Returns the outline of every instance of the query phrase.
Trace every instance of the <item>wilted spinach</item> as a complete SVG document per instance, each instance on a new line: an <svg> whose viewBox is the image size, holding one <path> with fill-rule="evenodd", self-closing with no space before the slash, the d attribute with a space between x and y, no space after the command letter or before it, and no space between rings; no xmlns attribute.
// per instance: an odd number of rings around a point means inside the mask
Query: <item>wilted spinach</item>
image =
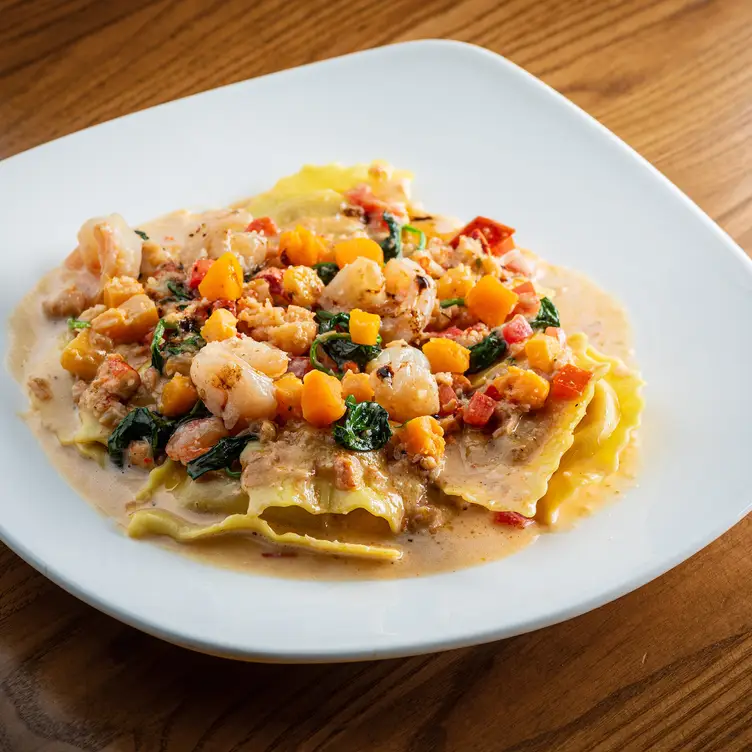
<svg viewBox="0 0 752 752"><path fill-rule="evenodd" d="M421 230L411 225L404 225L402 228L402 232L407 232L418 235L418 245L416 250L420 251L426 248L426 237L425 233Z"/></svg>
<svg viewBox="0 0 752 752"><path fill-rule="evenodd" d="M339 271L339 267L336 263L328 262L321 262L313 265L312 268L316 270L317 274L324 284L327 285L332 281Z"/></svg>
<svg viewBox="0 0 752 752"><path fill-rule="evenodd" d="M194 480L200 477L207 472L215 470L230 469L228 475L232 473L231 467L235 461L239 459L240 455L245 447L249 442L258 440L258 436L252 434L248 435L222 438L209 451L188 463L186 469L189 476Z"/></svg>
<svg viewBox="0 0 752 752"><path fill-rule="evenodd" d="M84 321L79 319L73 318L68 318L67 323L68 329L72 331L85 329L90 327L91 323L88 321Z"/></svg>
<svg viewBox="0 0 752 752"><path fill-rule="evenodd" d="M168 419L143 407L139 407L128 413L120 422L109 437L107 447L109 455L114 463L119 466L123 466L123 454L131 442L140 439L148 439L154 455L165 445L175 427L175 422Z"/></svg>
<svg viewBox="0 0 752 752"><path fill-rule="evenodd" d="M369 451L379 449L385 445L392 435L387 411L376 402L367 402L357 403L353 396L349 396L346 401L347 407L346 415L333 428L333 435L336 441L345 448L357 451Z"/></svg>
<svg viewBox="0 0 752 752"><path fill-rule="evenodd" d="M164 364L164 358L162 349L166 341L166 332L179 329L177 323L169 321L163 318L156 325L152 339L151 348L151 359L152 365L161 375Z"/></svg>
<svg viewBox="0 0 752 752"><path fill-rule="evenodd" d="M169 280L166 284L168 289L176 300L192 300L193 296L190 291L185 288L185 286L173 280Z"/></svg>
<svg viewBox="0 0 752 752"><path fill-rule="evenodd" d="M336 364L337 370L341 372L345 364L351 361L356 363L361 370L365 369L367 363L378 355L381 351L380 343L382 339L379 337L376 345L362 345L352 342L349 332L349 314L345 313L334 314L326 311L317 311L316 316L319 323L319 334L311 345L309 356L313 367L331 375L342 376L327 367L319 358L319 347Z"/></svg>
<svg viewBox="0 0 752 752"><path fill-rule="evenodd" d="M544 329L549 326L554 327L560 327L560 320L558 310L552 301L546 297L540 299L540 308L536 317L529 323L533 329Z"/></svg>
<svg viewBox="0 0 752 752"><path fill-rule="evenodd" d="M507 351L507 343L501 336L492 331L484 340L470 348L470 364L467 373L476 373L490 366L500 358Z"/></svg>
<svg viewBox="0 0 752 752"><path fill-rule="evenodd" d="M402 254L402 229L393 215L388 212L383 212L383 220L387 225L389 232L388 236L380 243L384 256L384 260L387 261L391 259L400 257Z"/></svg>
<svg viewBox="0 0 752 752"><path fill-rule="evenodd" d="M149 236L144 232L140 230L134 230L135 233L141 237L143 241L147 241L149 240Z"/></svg>
<svg viewBox="0 0 752 752"><path fill-rule="evenodd" d="M461 306L465 306L465 302L464 298L459 297L457 298L453 298L440 301L440 306L442 309L456 305Z"/></svg>

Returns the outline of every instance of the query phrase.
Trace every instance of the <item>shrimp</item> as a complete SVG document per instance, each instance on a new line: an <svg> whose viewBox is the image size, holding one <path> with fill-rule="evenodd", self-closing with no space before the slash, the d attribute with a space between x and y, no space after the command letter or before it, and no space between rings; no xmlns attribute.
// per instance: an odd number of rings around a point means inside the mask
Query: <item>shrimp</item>
<svg viewBox="0 0 752 752"><path fill-rule="evenodd" d="M420 265L410 259L391 259L384 268L385 289L388 300L377 312L382 316L381 333L385 343L400 339L410 341L418 337L430 321L436 299L436 286L434 280L426 274Z"/></svg>
<svg viewBox="0 0 752 752"><path fill-rule="evenodd" d="M379 265L375 261L360 257L339 271L333 279L325 288L319 300L319 306L328 311L348 311L354 308L375 312L387 302L385 287L385 277Z"/></svg>
<svg viewBox="0 0 752 752"><path fill-rule="evenodd" d="M80 229L78 235L79 244L67 266L75 266L77 260L81 261L86 269L95 276L99 276L102 283L107 279L119 276L139 277L142 257L143 239L131 229L120 214L112 214L104 218L100 217L88 220Z"/></svg>
<svg viewBox="0 0 752 752"><path fill-rule="evenodd" d="M419 350L402 341L397 341L390 344L374 359L369 362L367 370L370 375L370 382L375 394L374 399L388 411L391 418L396 421L403 422L419 416L437 414L440 407L437 381L431 372L430 364L425 355Z"/></svg>
<svg viewBox="0 0 752 752"><path fill-rule="evenodd" d="M262 263L266 254L266 238L256 233L246 233L245 230L253 218L249 212L241 210L212 210L192 217L197 224L189 235L180 253L180 261L187 269L198 259L204 256L214 260L227 251L236 253L246 268Z"/></svg>
<svg viewBox="0 0 752 752"><path fill-rule="evenodd" d="M274 418L277 406L274 387L270 373L281 375L287 369L287 356L275 348L247 337L210 343L197 353L192 362L190 370L191 378L207 408L216 416L222 418L226 429L243 428L255 419Z"/></svg>
<svg viewBox="0 0 752 752"><path fill-rule="evenodd" d="M222 438L229 434L222 420L217 417L208 417L189 421L180 425L175 431L168 442L165 451L170 459L186 464L207 452Z"/></svg>

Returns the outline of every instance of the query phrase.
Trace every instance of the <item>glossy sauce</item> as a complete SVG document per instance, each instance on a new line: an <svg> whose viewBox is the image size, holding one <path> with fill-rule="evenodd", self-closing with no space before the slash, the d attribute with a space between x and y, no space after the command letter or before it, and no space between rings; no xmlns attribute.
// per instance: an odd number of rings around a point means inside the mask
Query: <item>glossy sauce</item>
<svg viewBox="0 0 752 752"><path fill-rule="evenodd" d="M405 534L383 542L399 544L405 554L399 562L386 563L285 551L258 543L251 537L226 537L182 545L167 539L153 539L168 548L218 565L266 575L300 578L332 579L414 577L455 570L502 558L532 543L547 528L536 524L522 531L494 525L487 509L471 508L460 513L436 533ZM136 469L117 470L100 454L101 465L80 453L74 445L66 445L79 426L71 395L71 378L59 364L59 346L65 334L65 322L50 322L41 312L40 301L56 281L56 271L44 278L35 290L26 297L11 319L12 346L8 361L12 373L25 389L29 377L42 376L50 381L54 399L44 403L32 398L32 408L24 417L54 466L78 493L125 526L130 512L143 505L134 498L146 480L146 472ZM554 291L565 330L586 332L595 346L632 364L633 359L627 315L617 303L581 274L545 265L541 283ZM562 507L556 528L570 527L580 516L591 513L609 499L619 496L633 481L638 453L635 439L623 454L620 470L602 483L586 487ZM190 514L176 504L174 495L160 490L151 503L178 512L185 518L210 522L206 515Z"/></svg>

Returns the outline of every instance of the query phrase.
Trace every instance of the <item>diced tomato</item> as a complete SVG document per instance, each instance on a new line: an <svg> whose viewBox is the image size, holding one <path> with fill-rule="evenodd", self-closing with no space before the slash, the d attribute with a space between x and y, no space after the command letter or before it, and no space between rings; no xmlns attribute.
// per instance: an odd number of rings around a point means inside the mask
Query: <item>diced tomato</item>
<svg viewBox="0 0 752 752"><path fill-rule="evenodd" d="M213 302L211 306L211 312L215 311L221 308L229 310L235 317L237 314L237 309L236 302L234 301L224 299L220 299Z"/></svg>
<svg viewBox="0 0 752 752"><path fill-rule="evenodd" d="M534 523L534 519L525 516L513 511L500 511L493 514L492 519L495 524L503 525L521 529L523 529Z"/></svg>
<svg viewBox="0 0 752 752"><path fill-rule="evenodd" d="M503 325L502 330L503 337L508 344L512 344L522 342L529 338L533 334L533 330L527 320L522 315L517 314L508 322Z"/></svg>
<svg viewBox="0 0 752 752"><path fill-rule="evenodd" d="M194 263L191 269L189 283L189 289L196 289L202 281L211 266L214 262L210 259L206 258L201 258Z"/></svg>
<svg viewBox="0 0 752 752"><path fill-rule="evenodd" d="M444 416L453 414L457 409L459 404L456 394L453 388L447 384L440 384L438 390L440 407L439 414Z"/></svg>
<svg viewBox="0 0 752 752"><path fill-rule="evenodd" d="M485 217L478 216L459 231L449 244L456 249L461 236L469 236L473 237L473 231L477 230L483 235L488 243L490 253L494 255L501 255L506 252L515 248L513 239L514 229Z"/></svg>
<svg viewBox="0 0 752 752"><path fill-rule="evenodd" d="M246 232L257 232L262 233L268 237L279 233L279 230L275 222L269 217L260 217L251 221L246 228Z"/></svg>
<svg viewBox="0 0 752 752"><path fill-rule="evenodd" d="M485 393L487 396L496 401L500 400L502 395L493 383L486 388Z"/></svg>
<svg viewBox="0 0 752 752"><path fill-rule="evenodd" d="M551 393L553 397L561 399L575 399L580 396L589 382L592 376L592 372L580 368L571 364L565 364L554 376L551 383Z"/></svg>
<svg viewBox="0 0 752 752"><path fill-rule="evenodd" d="M425 332L433 338L442 338L455 339L459 337L463 336L463 331L457 327L451 327L439 332Z"/></svg>
<svg viewBox="0 0 752 752"><path fill-rule="evenodd" d="M475 392L471 398L463 413L464 422L472 426L481 427L486 425L490 419L496 407L496 402L485 394L480 392Z"/></svg>
<svg viewBox="0 0 752 752"><path fill-rule="evenodd" d="M282 282L282 278L284 273L282 269L275 267L270 267L263 270L256 275L253 279L261 279L266 280L269 286L269 290L272 295L281 295L283 291Z"/></svg>
<svg viewBox="0 0 752 752"><path fill-rule="evenodd" d="M512 289L518 296L528 294L535 294L536 292L535 288L532 282L528 281L523 283Z"/></svg>

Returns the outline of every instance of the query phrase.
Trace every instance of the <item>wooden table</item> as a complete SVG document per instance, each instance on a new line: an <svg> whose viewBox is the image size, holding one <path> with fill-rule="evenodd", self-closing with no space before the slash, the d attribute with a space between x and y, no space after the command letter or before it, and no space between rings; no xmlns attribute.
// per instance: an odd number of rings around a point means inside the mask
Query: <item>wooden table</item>
<svg viewBox="0 0 752 752"><path fill-rule="evenodd" d="M294 667L233 663L188 652L136 632L84 605L43 578L5 548L0 551L0 750L248 750L316 752L466 750L489 752L573 750L739 750L752 747L752 524L749 518L703 552L646 587L596 611L563 624L503 642L431 656L367 663ZM5 0L0 11L0 158L134 110L227 83L384 43L428 37L447 37L479 43L507 56L575 101L658 166L747 249L752 248L752 177L748 143L752 136L752 4L745 0L591 0L587 1L407 0L314 0L310 3L169 1Z"/></svg>

